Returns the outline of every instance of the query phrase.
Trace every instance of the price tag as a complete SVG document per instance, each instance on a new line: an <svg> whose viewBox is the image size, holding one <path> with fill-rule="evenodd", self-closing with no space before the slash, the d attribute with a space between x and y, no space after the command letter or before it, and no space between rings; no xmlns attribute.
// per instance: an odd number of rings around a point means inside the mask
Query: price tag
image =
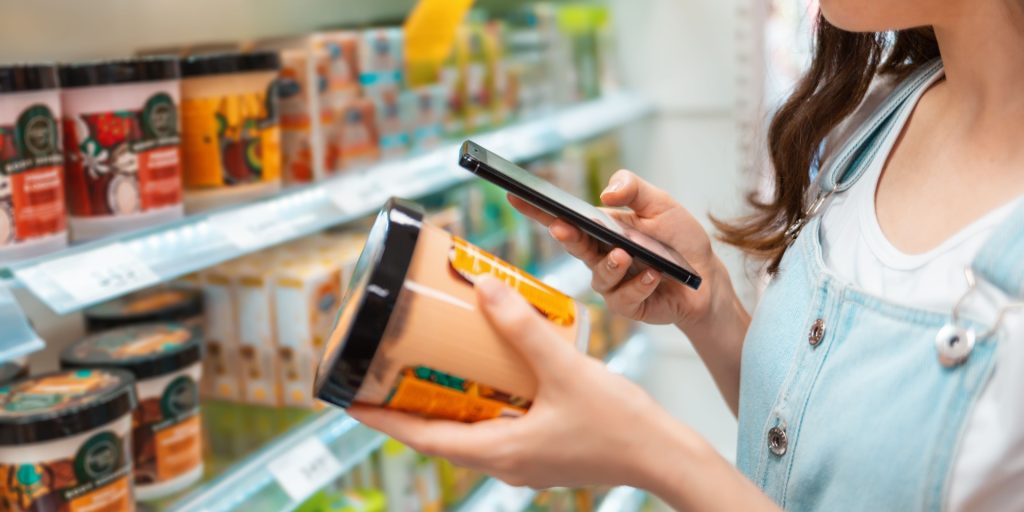
<svg viewBox="0 0 1024 512"><path fill-rule="evenodd" d="M282 240L292 238L296 230L296 222L306 220L302 217L297 218L285 215L280 216L272 214L268 208L260 209L251 208L211 216L208 221L212 227L218 231L233 244L240 249L246 251L267 246Z"/></svg>
<svg viewBox="0 0 1024 512"><path fill-rule="evenodd" d="M35 280L45 278L55 284L69 295L79 304L90 303L113 297L158 283L161 278L121 242L105 246L73 255L54 259L17 272L19 278L32 288Z"/></svg>
<svg viewBox="0 0 1024 512"><path fill-rule="evenodd" d="M268 465L268 469L275 478L283 490L290 496L293 501L301 502L316 491L336 479L343 472L343 467L338 460L318 438L309 438L294 447L284 454L276 458Z"/></svg>
<svg viewBox="0 0 1024 512"><path fill-rule="evenodd" d="M378 181L371 176L354 175L345 179L339 180L331 184L327 189L327 193L334 204L343 212L347 214L357 215L371 212L380 207L387 198L386 194L379 185Z"/></svg>

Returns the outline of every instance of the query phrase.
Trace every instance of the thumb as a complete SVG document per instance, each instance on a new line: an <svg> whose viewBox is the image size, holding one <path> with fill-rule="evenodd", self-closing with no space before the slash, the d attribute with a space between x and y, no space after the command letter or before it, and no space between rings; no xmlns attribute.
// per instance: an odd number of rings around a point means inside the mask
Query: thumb
<svg viewBox="0 0 1024 512"><path fill-rule="evenodd" d="M570 343L560 337L538 312L518 293L494 277L482 276L476 282L479 304L492 325L505 341L514 347L532 368L538 380L543 381L552 376L564 374L565 370L578 355Z"/></svg>

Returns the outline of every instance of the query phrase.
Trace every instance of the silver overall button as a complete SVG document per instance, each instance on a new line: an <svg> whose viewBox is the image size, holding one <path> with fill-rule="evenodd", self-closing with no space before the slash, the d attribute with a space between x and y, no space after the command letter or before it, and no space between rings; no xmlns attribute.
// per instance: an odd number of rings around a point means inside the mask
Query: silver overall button
<svg viewBox="0 0 1024 512"><path fill-rule="evenodd" d="M777 426L770 429L767 436L768 447L773 454L780 457L786 453L788 445L788 440L787 435L784 429Z"/></svg>
<svg viewBox="0 0 1024 512"><path fill-rule="evenodd" d="M947 324L936 334L935 345L939 361L944 367L953 367L958 365L967 360L976 342L976 334L974 330L960 327L953 324Z"/></svg>
<svg viewBox="0 0 1024 512"><path fill-rule="evenodd" d="M819 318L812 325L808 335L808 341L811 346L817 346L823 340L826 330L824 320Z"/></svg>

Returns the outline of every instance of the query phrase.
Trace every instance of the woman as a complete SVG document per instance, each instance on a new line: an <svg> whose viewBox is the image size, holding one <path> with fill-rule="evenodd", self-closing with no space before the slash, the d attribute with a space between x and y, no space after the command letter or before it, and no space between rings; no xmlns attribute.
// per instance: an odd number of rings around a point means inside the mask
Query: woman
<svg viewBox="0 0 1024 512"><path fill-rule="evenodd" d="M775 174L775 195L767 201L751 200L754 213L733 223L716 222L722 239L766 261L773 278L752 319L740 304L727 275L699 224L666 194L625 171L616 172L601 199L607 206L626 207L620 218L681 252L706 280L697 293L648 271L627 278L632 259L619 248L604 254L580 232L514 199L521 212L549 225L551 234L594 271L593 286L616 312L649 323L674 323L690 338L739 421L738 471L689 428L676 422L641 390L564 345L518 296L492 280L478 284L480 300L494 325L529 360L540 382L539 396L525 417L470 425L424 419L357 406L352 415L424 452L488 472L512 484L536 486L630 485L651 491L678 509L767 510L779 507L818 510L908 510L927 509L1024 510L1024 311L1016 307L1024 297L1024 149L1019 136L1024 125L1024 3L1020 0L897 0L885 2L823 0L814 59L808 72L771 123L769 147Z"/></svg>

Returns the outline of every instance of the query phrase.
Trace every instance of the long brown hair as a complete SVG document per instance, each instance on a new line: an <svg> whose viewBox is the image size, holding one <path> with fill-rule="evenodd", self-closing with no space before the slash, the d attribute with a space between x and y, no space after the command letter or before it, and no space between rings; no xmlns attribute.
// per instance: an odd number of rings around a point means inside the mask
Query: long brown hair
<svg viewBox="0 0 1024 512"><path fill-rule="evenodd" d="M749 194L747 200L754 212L731 222L712 218L722 241L735 246L752 256L767 261L769 273L775 273L788 244L785 229L803 216L810 179L809 172L827 135L860 104L876 74L904 75L940 55L934 33L929 27L881 33L857 33L844 31L832 25L819 14L812 61L808 70L798 82L792 93L772 118L768 133L768 148L774 176L774 189L771 197L761 198L756 191Z"/></svg>

